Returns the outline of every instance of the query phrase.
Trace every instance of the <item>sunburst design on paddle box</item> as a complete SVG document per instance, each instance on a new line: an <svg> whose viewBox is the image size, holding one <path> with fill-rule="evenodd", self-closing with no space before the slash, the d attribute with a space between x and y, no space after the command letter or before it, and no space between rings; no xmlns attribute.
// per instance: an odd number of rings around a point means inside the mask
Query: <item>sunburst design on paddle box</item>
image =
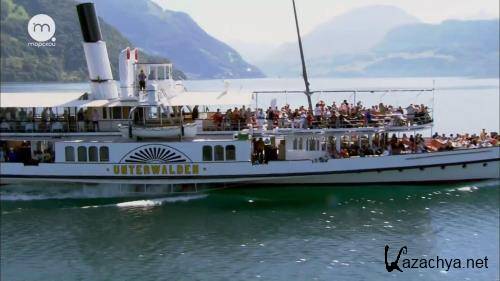
<svg viewBox="0 0 500 281"><path fill-rule="evenodd" d="M189 162L193 162L186 155L179 151L171 147L163 145L146 145L138 148L128 153L120 162L125 163L153 164L172 163Z"/></svg>

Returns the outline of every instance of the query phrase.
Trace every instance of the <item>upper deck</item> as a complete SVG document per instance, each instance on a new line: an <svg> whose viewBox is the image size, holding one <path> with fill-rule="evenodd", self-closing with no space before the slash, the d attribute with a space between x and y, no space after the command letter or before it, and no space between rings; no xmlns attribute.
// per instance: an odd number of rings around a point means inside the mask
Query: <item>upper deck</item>
<svg viewBox="0 0 500 281"><path fill-rule="evenodd" d="M318 104L312 113L302 107L294 109L287 105L281 108L270 108L265 111L261 108L253 109L244 106L232 108L224 112L211 110L202 104L198 106L167 106L163 104L152 105L140 100L87 100L84 95L74 95L66 99L59 98L45 104L38 101L35 94L11 93L2 93L2 106L0 110L0 138L54 138L89 137L97 138L105 136L120 137L120 125L129 125L147 128L160 128L195 123L198 135L228 135L248 129L252 135L306 133L378 132L383 131L414 131L433 127L432 110L423 105L411 105L406 108L383 105L362 106L361 104L354 106L343 103L339 106ZM9 98L16 98L22 102L3 102ZM47 99L50 94L40 95L40 99ZM26 99L21 99L22 95L26 95Z"/></svg>

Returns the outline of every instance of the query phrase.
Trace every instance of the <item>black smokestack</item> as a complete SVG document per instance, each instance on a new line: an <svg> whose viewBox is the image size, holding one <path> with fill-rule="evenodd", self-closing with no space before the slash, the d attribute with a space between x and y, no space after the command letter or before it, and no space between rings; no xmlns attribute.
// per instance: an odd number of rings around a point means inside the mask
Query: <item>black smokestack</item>
<svg viewBox="0 0 500 281"><path fill-rule="evenodd" d="M85 42L90 43L94 43L102 40L102 37L100 28L94 5L93 3L83 3L77 5L77 11L81 29L83 36Z"/></svg>

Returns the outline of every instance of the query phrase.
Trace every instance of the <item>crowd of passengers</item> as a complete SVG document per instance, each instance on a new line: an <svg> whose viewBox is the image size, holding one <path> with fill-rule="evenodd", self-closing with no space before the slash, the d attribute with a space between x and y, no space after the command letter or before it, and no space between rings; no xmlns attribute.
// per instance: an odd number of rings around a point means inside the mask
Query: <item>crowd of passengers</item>
<svg viewBox="0 0 500 281"><path fill-rule="evenodd" d="M435 133L430 139L424 139L421 134L411 135L404 134L399 139L394 133L390 138L388 133L382 134L376 134L372 141L371 146L367 144L361 144L358 142L350 142L342 147L340 151L336 151L336 147L331 147L329 153L334 158L347 158L355 156L365 157L366 156L381 156L396 155L414 153L425 153L441 151L450 151L456 149L479 148L496 146L500 145L500 137L497 132L488 133L483 129L479 135L475 134L451 134L448 136Z"/></svg>
<svg viewBox="0 0 500 281"><path fill-rule="evenodd" d="M277 146L269 142L265 142L262 137L257 139L255 137L252 141L252 149L253 147L252 155L251 160L252 158L252 163L256 164L258 163L262 164L263 163L267 163L270 161L274 161L278 160L278 153L279 151Z"/></svg>
<svg viewBox="0 0 500 281"><path fill-rule="evenodd" d="M398 138L395 133L391 136L387 133L379 134L375 134L370 145L355 138L350 141L345 141L341 142L341 148L339 152L333 142L328 146L328 156L335 159L342 158L359 157L396 155L416 153L416 154L443 151L450 151L456 149L468 149L497 146L500 146L500 135L495 132L488 133L483 129L479 135L475 134L451 134L448 136L436 133L430 138L425 139L421 134L411 135L404 134ZM252 140L253 149L252 160L253 163L266 163L270 161L278 160L278 148L274 145L264 142L262 138Z"/></svg>
<svg viewBox="0 0 500 281"><path fill-rule="evenodd" d="M415 105L411 104L405 108L386 105L382 103L369 107L365 107L360 101L355 105L344 100L341 104L337 105L335 101L331 105L327 105L322 101L318 102L315 106L312 111L303 106L293 109L288 105L286 105L280 109L270 107L264 112L263 108L255 111L245 107L230 109L223 114L219 109L212 117L217 130L228 128L234 130L243 129L247 124L251 124L255 127L260 127L266 125L273 128L277 127L284 128L339 128L362 127L379 126L384 125L401 126L430 123L431 119L430 113L428 107L424 105Z"/></svg>
<svg viewBox="0 0 500 281"><path fill-rule="evenodd" d="M77 111L76 116L70 115L68 110L64 110L61 116L55 113L52 108L44 108L39 116L40 117L35 117L33 109L17 108L0 109L0 129L3 131L15 131L19 130L30 131L40 131L44 132L55 131L67 131L90 132L95 132L99 131L99 123L100 115L96 109L85 108L81 108Z"/></svg>
<svg viewBox="0 0 500 281"><path fill-rule="evenodd" d="M30 164L34 165L40 163L50 163L54 162L54 153L52 149L48 148L43 150L44 151L38 150L32 151L31 147L29 142L23 141L20 146L14 147L8 147L5 142L0 143L0 162L24 163L29 165Z"/></svg>

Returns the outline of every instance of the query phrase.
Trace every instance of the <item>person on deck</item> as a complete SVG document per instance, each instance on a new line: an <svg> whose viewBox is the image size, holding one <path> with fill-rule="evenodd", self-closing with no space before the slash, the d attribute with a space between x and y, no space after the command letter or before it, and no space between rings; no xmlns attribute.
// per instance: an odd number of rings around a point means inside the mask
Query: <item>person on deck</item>
<svg viewBox="0 0 500 281"><path fill-rule="evenodd" d="M319 122L321 121L322 109L319 103L317 103L314 109L314 117L315 121Z"/></svg>
<svg viewBox="0 0 500 281"><path fill-rule="evenodd" d="M236 106L229 117L230 119L232 131L233 130L235 131L240 129L240 112L238 108Z"/></svg>
<svg viewBox="0 0 500 281"><path fill-rule="evenodd" d="M143 70L141 70L138 76L139 80L139 90L141 91L145 91L146 89L146 81L147 77Z"/></svg>
<svg viewBox="0 0 500 281"><path fill-rule="evenodd" d="M262 138L259 138L257 142L256 141L256 146L257 158L259 162L259 163L263 163L264 159L264 156L265 144Z"/></svg>
<svg viewBox="0 0 500 281"><path fill-rule="evenodd" d="M80 108L77 114L77 118L78 130L80 132L84 132L85 130L85 115L83 109L84 108Z"/></svg>
<svg viewBox="0 0 500 281"><path fill-rule="evenodd" d="M10 146L9 151L7 154L7 158L8 162L18 162L18 158L17 154L12 146L11 148Z"/></svg>
<svg viewBox="0 0 500 281"><path fill-rule="evenodd" d="M91 115L92 119L93 129L96 133L97 132L99 131L99 114L95 108L92 112L92 117Z"/></svg>
<svg viewBox="0 0 500 281"><path fill-rule="evenodd" d="M194 107L192 111L192 118L193 120L197 120L199 117L199 106L198 105L194 106Z"/></svg>
<svg viewBox="0 0 500 281"><path fill-rule="evenodd" d="M220 111L220 109L217 109L217 111L213 116L213 120L216 127L216 130L221 130L222 128L223 115L222 114Z"/></svg>

